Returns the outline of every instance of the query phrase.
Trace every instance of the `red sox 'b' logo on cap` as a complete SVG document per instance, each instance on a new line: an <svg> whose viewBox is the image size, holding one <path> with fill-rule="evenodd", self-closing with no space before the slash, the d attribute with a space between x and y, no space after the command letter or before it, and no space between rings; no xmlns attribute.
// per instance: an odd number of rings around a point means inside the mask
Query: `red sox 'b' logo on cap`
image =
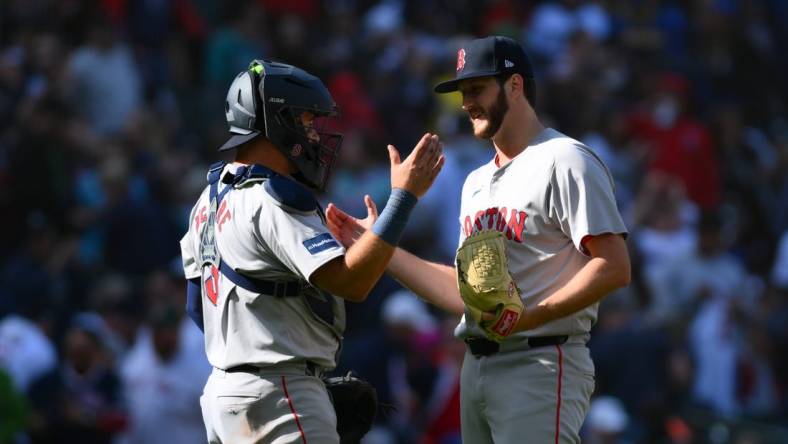
<svg viewBox="0 0 788 444"><path fill-rule="evenodd" d="M458 50L457 55L457 63L456 70L459 71L463 69L465 65L465 52L462 48Z"/></svg>

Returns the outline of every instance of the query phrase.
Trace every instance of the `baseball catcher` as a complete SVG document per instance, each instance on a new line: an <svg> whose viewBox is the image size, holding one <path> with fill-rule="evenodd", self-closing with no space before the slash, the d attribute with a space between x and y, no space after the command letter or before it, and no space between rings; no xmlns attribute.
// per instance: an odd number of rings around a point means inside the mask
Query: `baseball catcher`
<svg viewBox="0 0 788 444"><path fill-rule="evenodd" d="M207 184L191 211L189 228L180 245L187 286L187 313L205 333L205 351L213 368L200 401L209 444L261 442L287 444L305 443L336 444L357 442L368 429L374 416L374 389L350 380L324 386L320 376L334 368L346 323L344 300L363 302L386 268L415 205L433 183L445 160L438 137L427 132L405 159L389 144L392 192L379 220L352 247L344 248L330 232L315 193L326 189L341 146L342 135L331 131L338 109L322 80L295 66L268 60L254 60L231 83L223 109L232 135L219 151L235 150L233 163L217 162L208 169Z"/></svg>

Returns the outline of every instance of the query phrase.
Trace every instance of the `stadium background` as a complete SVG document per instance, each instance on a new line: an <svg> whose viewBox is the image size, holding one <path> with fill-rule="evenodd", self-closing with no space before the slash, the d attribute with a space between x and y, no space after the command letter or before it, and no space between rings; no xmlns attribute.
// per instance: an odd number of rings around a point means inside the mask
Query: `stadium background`
<svg viewBox="0 0 788 444"><path fill-rule="evenodd" d="M232 77L255 57L281 59L319 75L329 87L342 110L343 153L329 193L321 198L360 216L365 191L381 205L388 193L387 142L407 152L424 130L436 131L444 141L448 164L410 221L403 245L428 258L450 261L457 243L459 191L465 173L489 159L490 147L472 138L457 97L436 97L430 87L453 73L455 51L466 39L494 33L514 37L528 49L537 67L538 110L544 122L589 144L606 162L616 179L618 204L632 233L628 240L634 267L634 284L604 300L590 346L597 366L597 389L583 434L588 443L788 443L788 106L788 2L777 0L614 0L600 1L298 0L220 1L200 0L5 0L0 6L0 442L165 443L204 442L198 399L208 370L198 330L183 316L184 292L178 246L192 204L227 130L221 105ZM368 443L459 443L456 376L464 346L450 337L455 321L425 306L386 278L363 305L349 305L349 325L341 364L374 381L384 402L392 406L369 437Z"/></svg>

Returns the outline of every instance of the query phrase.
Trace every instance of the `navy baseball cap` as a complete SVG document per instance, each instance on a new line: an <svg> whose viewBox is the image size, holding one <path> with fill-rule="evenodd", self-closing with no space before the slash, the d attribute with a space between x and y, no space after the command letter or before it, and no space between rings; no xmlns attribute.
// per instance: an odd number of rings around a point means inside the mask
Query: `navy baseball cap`
<svg viewBox="0 0 788 444"><path fill-rule="evenodd" d="M460 80L496 75L503 73L517 73L526 78L534 78L533 67L529 58L521 46L513 39L501 36L490 36L484 38L472 40L457 52L456 78L436 85L434 89L435 93L447 93L457 91Z"/></svg>

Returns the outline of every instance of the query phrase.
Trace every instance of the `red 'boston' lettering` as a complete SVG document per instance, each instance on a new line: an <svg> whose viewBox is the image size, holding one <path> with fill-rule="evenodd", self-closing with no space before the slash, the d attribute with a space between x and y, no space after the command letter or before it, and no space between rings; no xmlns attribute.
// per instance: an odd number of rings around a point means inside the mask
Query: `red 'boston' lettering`
<svg viewBox="0 0 788 444"><path fill-rule="evenodd" d="M218 226L220 232L224 223L231 218L231 211L227 210L227 202L225 199L222 203L218 212Z"/></svg>
<svg viewBox="0 0 788 444"><path fill-rule="evenodd" d="M195 231L199 231L200 225L200 224L205 222L207 221L206 208L205 206L202 206L195 215L194 219Z"/></svg>
<svg viewBox="0 0 788 444"><path fill-rule="evenodd" d="M506 227L507 216L506 218L507 212L507 211L506 207L501 207L498 211L498 213L496 225L496 230L503 233Z"/></svg>
<svg viewBox="0 0 788 444"><path fill-rule="evenodd" d="M481 219L484 215L486 211L478 211L475 216L475 225L478 231L484 230L483 229Z"/></svg>
<svg viewBox="0 0 788 444"><path fill-rule="evenodd" d="M516 209L512 209L507 228L508 228L506 234L508 239L512 239L512 238L516 241L521 243L523 239L523 233L525 226L525 221L528 215L523 211L517 211Z"/></svg>
<svg viewBox="0 0 788 444"><path fill-rule="evenodd" d="M498 208L496 207L492 207L494 208L488 208L485 213L486 213L487 217L487 228L489 229L493 229L494 217L498 212Z"/></svg>
<svg viewBox="0 0 788 444"><path fill-rule="evenodd" d="M525 222L528 216L526 212L513 209L509 212L506 207L493 207L485 210L476 212L473 221L468 214L463 218L463 224L462 228L466 237L471 235L475 231L481 231L485 229L482 219L487 217L486 229L494 229L499 232L504 233L507 239L522 243L523 241L525 226Z"/></svg>

